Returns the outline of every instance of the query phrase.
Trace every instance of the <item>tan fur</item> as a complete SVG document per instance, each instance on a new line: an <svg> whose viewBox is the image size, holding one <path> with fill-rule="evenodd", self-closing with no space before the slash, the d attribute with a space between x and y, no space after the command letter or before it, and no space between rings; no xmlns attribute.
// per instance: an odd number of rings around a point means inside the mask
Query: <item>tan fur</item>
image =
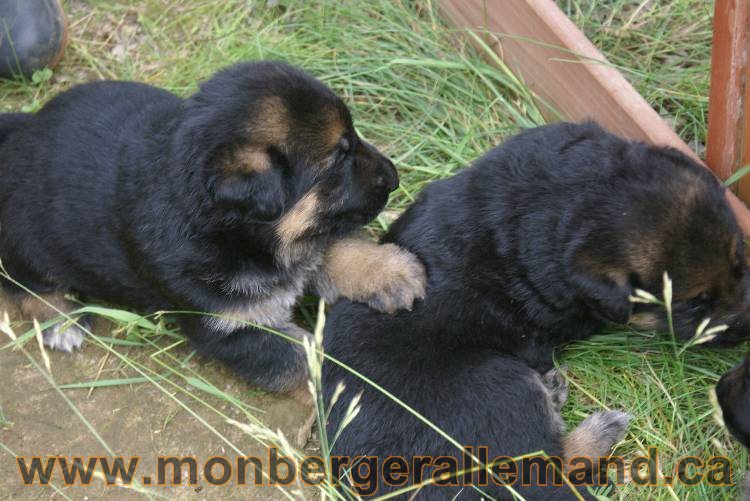
<svg viewBox="0 0 750 501"><path fill-rule="evenodd" d="M334 149L340 141L346 130L346 125L339 119L332 120L327 129L327 136L325 139L325 143L329 151Z"/></svg>
<svg viewBox="0 0 750 501"><path fill-rule="evenodd" d="M259 173L268 171L271 167L270 159L264 149L265 148L254 146L247 146L239 149L224 162L223 169L224 173L228 174L237 172L242 173Z"/></svg>
<svg viewBox="0 0 750 501"><path fill-rule="evenodd" d="M659 316L653 313L641 313L633 314L627 323L637 328L654 330L662 328L662 323Z"/></svg>
<svg viewBox="0 0 750 501"><path fill-rule="evenodd" d="M11 294L4 291L0 288L0 319L3 313L7 312L10 318L15 319L20 318L21 314L19 310L20 306L15 298Z"/></svg>
<svg viewBox="0 0 750 501"><path fill-rule="evenodd" d="M648 281L652 280L656 274L660 274L662 270L655 270L654 268L659 259L663 244L654 238L648 237L634 239L628 242L628 250L627 257L629 264L629 270L623 270L624 279L627 283L629 272L635 272L645 280Z"/></svg>
<svg viewBox="0 0 750 501"><path fill-rule="evenodd" d="M339 143L349 127L340 113L338 109L332 107L320 110L321 121L315 132L314 136L310 136L305 147L310 162L314 164L317 169L323 171L332 166L334 162L335 156Z"/></svg>
<svg viewBox="0 0 750 501"><path fill-rule="evenodd" d="M42 300L30 295L23 298L20 303L21 314L25 320L37 319L41 323L45 322L61 315L57 310L67 313L75 309L75 305L64 297L63 293L53 293L40 296ZM51 308L46 303L52 304Z"/></svg>
<svg viewBox="0 0 750 501"><path fill-rule="evenodd" d="M610 269L612 270L607 270L604 274L607 278L619 286L624 287L628 282L628 273L623 270L618 270Z"/></svg>
<svg viewBox="0 0 750 501"><path fill-rule="evenodd" d="M564 438L564 449L566 459L581 457L586 457L595 460L604 455L608 455L609 451L602 451L598 444L597 438L587 429L577 428Z"/></svg>
<svg viewBox="0 0 750 501"><path fill-rule="evenodd" d="M271 96L266 98L259 104L252 121L248 125L249 141L254 144L274 145L282 149L287 141L290 132L289 115L286 107L282 98L278 96Z"/></svg>
<svg viewBox="0 0 750 501"><path fill-rule="evenodd" d="M314 225L319 205L319 197L316 192L312 191L306 194L283 216L276 229L277 234L283 247L289 245L303 235L308 229Z"/></svg>
<svg viewBox="0 0 750 501"><path fill-rule="evenodd" d="M258 106L252 120L247 125L247 143L231 153L222 162L222 169L225 174L263 172L268 171L271 167L271 163L267 153L267 148L273 146L282 150L287 150L286 145L289 135L290 129L288 113L283 101L279 96L272 96L264 99Z"/></svg>
<svg viewBox="0 0 750 501"><path fill-rule="evenodd" d="M272 328L291 322L291 310L295 303L298 296L302 294L303 290L301 286L282 290L276 290L270 295L263 299L252 299L246 304L217 312L216 316L204 316L204 323L213 329L225 332L230 332L244 327L248 327L247 322Z"/></svg>
<svg viewBox="0 0 750 501"><path fill-rule="evenodd" d="M590 415L577 427L563 439L563 446L566 466L570 464L572 458L590 458L594 464L598 463L599 459L608 457L614 445L623 438L629 418L624 412L616 411L602 411Z"/></svg>
<svg viewBox="0 0 750 501"><path fill-rule="evenodd" d="M318 290L326 301L331 302L340 295L355 301L366 302L377 309L391 313L402 308L410 308L415 299L424 297L426 284L425 269L414 255L393 244L379 244L361 236L353 236L335 242L327 251Z"/></svg>

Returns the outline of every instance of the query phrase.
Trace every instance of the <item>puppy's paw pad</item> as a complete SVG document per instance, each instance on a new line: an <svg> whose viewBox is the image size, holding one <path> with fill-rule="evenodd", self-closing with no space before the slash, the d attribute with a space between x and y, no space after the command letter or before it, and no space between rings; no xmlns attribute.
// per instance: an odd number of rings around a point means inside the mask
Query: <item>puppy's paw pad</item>
<svg viewBox="0 0 750 501"><path fill-rule="evenodd" d="M553 404L558 411L561 409L567 400L569 392L568 386L568 382L565 376L565 368L556 368L548 371L542 376L542 380L545 387L548 391Z"/></svg>
<svg viewBox="0 0 750 501"><path fill-rule="evenodd" d="M44 344L52 349L70 353L82 346L85 337L85 333L78 325L69 325L62 323L53 326L43 331L42 335Z"/></svg>
<svg viewBox="0 0 750 501"><path fill-rule="evenodd" d="M597 412L587 417L580 426L586 429L590 435L597 437L603 447L610 450L615 445L624 438L626 432L631 418L631 416L625 412L617 410Z"/></svg>
<svg viewBox="0 0 750 501"><path fill-rule="evenodd" d="M391 314L403 309L411 310L415 301L424 298L427 279L424 267L415 255L393 244L384 244L380 248L382 254L381 267L375 280L375 290L370 297L365 298L365 302L374 309Z"/></svg>

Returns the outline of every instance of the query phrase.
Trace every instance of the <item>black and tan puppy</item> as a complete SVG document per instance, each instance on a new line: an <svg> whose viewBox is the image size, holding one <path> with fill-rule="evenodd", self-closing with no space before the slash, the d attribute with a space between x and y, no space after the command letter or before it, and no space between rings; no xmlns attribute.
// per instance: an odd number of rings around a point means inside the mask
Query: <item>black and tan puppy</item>
<svg viewBox="0 0 750 501"><path fill-rule="evenodd" d="M716 388L716 395L722 410L724 423L733 436L746 448L750 448L750 358L746 357L741 363L722 376ZM745 472L742 484L742 500L750 501L750 472Z"/></svg>
<svg viewBox="0 0 750 501"><path fill-rule="evenodd" d="M61 294L71 291L100 300L145 310L184 310L212 313L217 316L180 316L182 328L199 350L223 360L251 381L274 392L300 389L307 373L303 348L274 335L248 326L243 322L262 324L300 339L308 333L291 323L291 309L308 285L332 301L340 294L390 312L409 306L424 290L423 268L414 257L393 245L380 246L349 234L375 217L399 183L393 164L356 134L348 108L329 88L301 71L281 62L237 64L216 74L187 100L148 85L129 82L100 82L80 85L54 98L36 114L0 114L0 259L11 276L65 311L71 309ZM55 327L44 334L49 346L68 350L81 344L81 332L74 327L64 332ZM40 312L32 297L19 297L26 314L50 318L55 312Z"/></svg>
<svg viewBox="0 0 750 501"><path fill-rule="evenodd" d="M734 437L747 448L750 448L750 359L745 358L745 360L723 375L716 387L716 394L721 407L725 424Z"/></svg>
<svg viewBox="0 0 750 501"><path fill-rule="evenodd" d="M394 223L384 239L416 254L427 267L427 296L412 310L388 317L359 304L340 300L328 317L325 336L326 352L379 384L441 428L462 445L488 448L488 457L521 455L541 450L565 459L606 456L625 431L628 416L616 411L595 413L566 437L558 410L560 379L552 369L554 349L569 341L588 337L608 324L662 325L663 317L659 308L630 302L636 288L660 295L664 271L674 280L673 307L679 335L690 337L704 317L729 326L720 343L748 337L750 330L745 327L748 293L742 239L720 183L708 171L677 151L624 141L592 123L551 125L527 131L503 143L456 176L430 184L411 208ZM410 466L413 456L448 456L461 460L461 452L401 407L337 365L329 363L323 368L327 399L342 380L346 388L333 409L328 426L329 436L336 436L349 400L362 391L361 411L335 441L334 456L405 456ZM513 486L527 499L573 497L567 487L542 486L546 478L521 485L521 476ZM470 485L424 487L422 499L453 499L463 488L464 496L473 497ZM494 498L510 498L509 491L491 482L481 489ZM422 479L430 479L431 467L425 467ZM392 489L380 480L379 493ZM415 482L412 469L407 483Z"/></svg>

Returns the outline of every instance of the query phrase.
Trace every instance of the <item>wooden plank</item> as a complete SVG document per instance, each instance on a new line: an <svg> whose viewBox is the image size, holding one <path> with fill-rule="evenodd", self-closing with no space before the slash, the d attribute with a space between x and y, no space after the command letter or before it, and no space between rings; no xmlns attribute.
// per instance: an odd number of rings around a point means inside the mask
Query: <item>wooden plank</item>
<svg viewBox="0 0 750 501"><path fill-rule="evenodd" d="M471 30L481 37L515 74L520 76L533 92L539 97L548 118L562 117L575 121L594 119L610 130L622 136L664 146L671 146L700 161L694 153L625 79L620 72L608 65L607 60L551 0L438 0L441 13L455 26ZM727 197L734 210L743 233L750 236L750 211L728 190Z"/></svg>
<svg viewBox="0 0 750 501"><path fill-rule="evenodd" d="M716 0L714 13L711 82L706 162L722 179L726 179L745 164L750 163L750 87L747 83L750 78L750 63L747 58L750 47L750 0ZM737 189L740 198L746 202L750 201L750 179L746 177L739 182Z"/></svg>

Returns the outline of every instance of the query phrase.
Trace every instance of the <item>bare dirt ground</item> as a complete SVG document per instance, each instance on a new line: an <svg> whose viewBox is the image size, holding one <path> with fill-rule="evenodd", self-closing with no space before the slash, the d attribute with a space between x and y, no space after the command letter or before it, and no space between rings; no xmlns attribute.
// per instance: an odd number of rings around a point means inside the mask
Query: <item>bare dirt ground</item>
<svg viewBox="0 0 750 501"><path fill-rule="evenodd" d="M149 491L156 497L164 496L181 499L210 499L218 496L231 499L288 499L273 486L236 485L236 470L227 486L214 486L205 481L202 475L203 462L214 456L223 456L236 466L236 456L257 456L267 465L268 449L219 416L200 412L209 426L201 423L167 394L148 383L103 388L63 390L117 456L139 456L136 480L145 485L147 476L157 483L157 459L161 456L195 457L198 465L198 484L175 486L150 486ZM112 456L22 351L5 349L0 355L0 442L17 455L29 458L33 456ZM280 429L291 442L305 440L306 436L296 438L310 416L309 410L289 399L260 393L239 380L234 374L215 363L198 357L189 362L200 367L201 374L225 391L243 395L243 402L259 409L258 418L272 430ZM103 367L117 370L115 361L100 349L89 343L73 355L49 351L53 379L60 385L97 379ZM62 495L50 487L23 485L15 457L6 450L0 450L0 499L63 499ZM66 496L75 499L98 499L104 497L119 499L144 498L142 494L120 487L108 487L101 478L95 478L89 486L65 486L57 469L51 480ZM218 399L211 402L231 418L246 421L236 408ZM314 494L311 488L293 484L286 491L296 497L310 498ZM41 360L38 348L33 340L25 348L37 361ZM242 455L230 448L218 433L240 448ZM171 483L171 469L166 470L167 483ZM96 329L106 335L106 324ZM0 312L5 307L0 300ZM4 335L0 345L6 344Z"/></svg>

